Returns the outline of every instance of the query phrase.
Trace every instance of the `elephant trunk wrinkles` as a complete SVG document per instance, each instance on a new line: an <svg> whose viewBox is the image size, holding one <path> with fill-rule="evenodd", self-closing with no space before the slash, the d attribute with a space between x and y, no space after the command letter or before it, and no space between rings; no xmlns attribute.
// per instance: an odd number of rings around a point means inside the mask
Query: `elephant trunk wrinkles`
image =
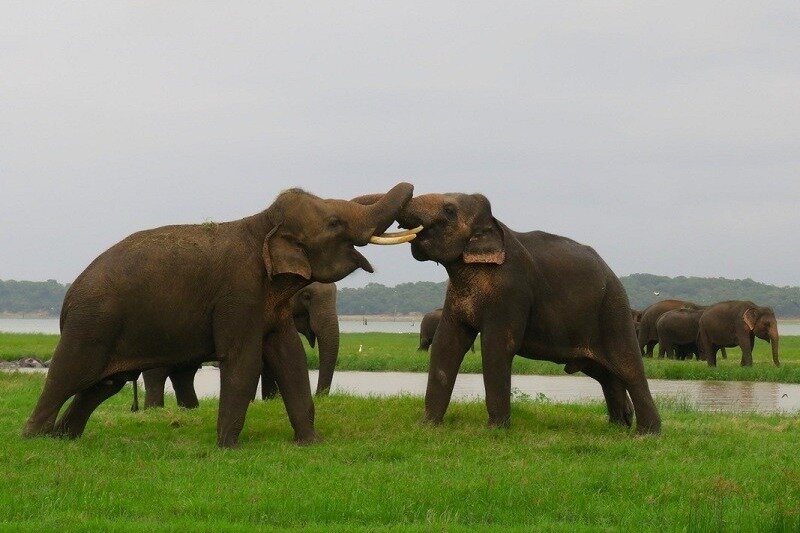
<svg viewBox="0 0 800 533"><path fill-rule="evenodd" d="M769 331L770 342L772 351L773 362L775 366L779 366L779 337L778 332L777 325L773 325Z"/></svg>
<svg viewBox="0 0 800 533"><path fill-rule="evenodd" d="M317 309L312 312L311 319L312 330L316 333L319 351L319 356L320 360L317 390L317 395L323 395L328 393L331 386L333 374L338 356L339 346L339 329L338 320L335 310L326 312L325 309Z"/></svg>

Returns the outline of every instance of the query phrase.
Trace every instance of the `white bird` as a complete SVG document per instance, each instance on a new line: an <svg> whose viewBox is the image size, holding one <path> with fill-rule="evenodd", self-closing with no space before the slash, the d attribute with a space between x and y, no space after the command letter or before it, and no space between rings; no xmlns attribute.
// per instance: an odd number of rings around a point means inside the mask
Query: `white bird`
<svg viewBox="0 0 800 533"><path fill-rule="evenodd" d="M659 296L660 294L661 293L657 291L653 291L653 293L655 296Z"/></svg>
<svg viewBox="0 0 800 533"><path fill-rule="evenodd" d="M358 353L360 354L362 353L363 345L360 344L358 349Z"/></svg>

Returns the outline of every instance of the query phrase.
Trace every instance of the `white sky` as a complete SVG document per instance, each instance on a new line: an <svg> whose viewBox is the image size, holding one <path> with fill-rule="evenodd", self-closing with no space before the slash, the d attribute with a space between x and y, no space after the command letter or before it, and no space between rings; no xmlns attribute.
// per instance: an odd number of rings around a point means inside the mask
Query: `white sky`
<svg viewBox="0 0 800 533"><path fill-rule="evenodd" d="M262 210L284 188L298 185L324 197L345 197L385 190L402 179L415 183L417 192L484 192L492 201L495 215L516 230L549 230L594 246L619 275L640 272L673 275L748 277L775 284L800 284L800 2L671 2L660 8L652 3L486 2L483 7L431 2L366 3L154 2L4 3L0 20L0 278L71 281L99 253L133 231L166 224L236 219ZM446 279L445 271L434 264L414 262L406 246L365 250L378 272L354 274L341 286Z"/></svg>

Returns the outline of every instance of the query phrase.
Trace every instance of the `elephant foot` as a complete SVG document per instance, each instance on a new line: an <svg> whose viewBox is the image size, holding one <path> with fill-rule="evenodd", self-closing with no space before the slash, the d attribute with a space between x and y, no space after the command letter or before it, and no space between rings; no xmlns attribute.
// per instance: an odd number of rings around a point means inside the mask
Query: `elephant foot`
<svg viewBox="0 0 800 533"><path fill-rule="evenodd" d="M300 436L296 435L293 440L294 443L301 446L305 446L310 445L321 442L321 438L314 430L310 435Z"/></svg>
<svg viewBox="0 0 800 533"><path fill-rule="evenodd" d="M510 418L506 417L504 418L492 419L490 418L487 424L488 428L509 429L511 425Z"/></svg>

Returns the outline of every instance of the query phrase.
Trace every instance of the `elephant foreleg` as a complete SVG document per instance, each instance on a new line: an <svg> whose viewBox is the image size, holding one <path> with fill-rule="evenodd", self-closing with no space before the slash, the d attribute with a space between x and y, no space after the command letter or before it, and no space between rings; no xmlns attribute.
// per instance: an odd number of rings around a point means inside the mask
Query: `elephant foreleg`
<svg viewBox="0 0 800 533"><path fill-rule="evenodd" d="M456 377L461 363L469 347L475 340L476 332L468 329L464 325L457 323L445 315L440 324L431 346L429 372L425 400L425 420L435 424L441 423L450 401Z"/></svg>

